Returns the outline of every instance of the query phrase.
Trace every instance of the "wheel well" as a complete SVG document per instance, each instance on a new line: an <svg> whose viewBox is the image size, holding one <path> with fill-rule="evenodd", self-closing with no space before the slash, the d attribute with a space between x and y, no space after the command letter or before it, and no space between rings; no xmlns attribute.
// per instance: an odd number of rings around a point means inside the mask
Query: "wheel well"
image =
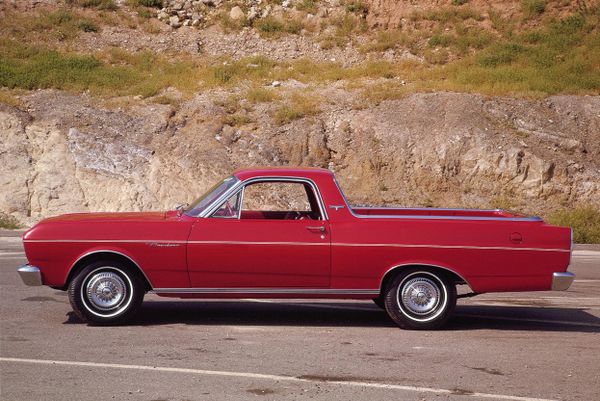
<svg viewBox="0 0 600 401"><path fill-rule="evenodd" d="M149 281L138 265L129 258L121 254L110 251L99 251L87 255L79 259L73 266L69 272L66 282L62 289L65 290L71 281L76 275L80 271L86 266L97 261L103 260L104 261L117 261L122 263L132 271L137 273L143 280L146 285L146 290L149 291L153 289Z"/></svg>
<svg viewBox="0 0 600 401"><path fill-rule="evenodd" d="M448 269L437 266L424 264L412 264L408 265L403 265L395 267L389 270L384 276L381 282L380 289L380 296L382 295L385 289L388 284L397 274L406 269L415 268L423 269L424 270L437 273L446 278L455 284L468 284L465 279L464 279L456 273Z"/></svg>

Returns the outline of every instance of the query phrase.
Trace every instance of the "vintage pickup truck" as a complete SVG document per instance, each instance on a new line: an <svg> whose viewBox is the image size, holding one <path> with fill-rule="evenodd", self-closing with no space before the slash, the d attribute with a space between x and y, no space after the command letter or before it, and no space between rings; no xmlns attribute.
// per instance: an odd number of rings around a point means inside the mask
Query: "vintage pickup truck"
<svg viewBox="0 0 600 401"><path fill-rule="evenodd" d="M189 207L167 212L69 214L42 220L22 236L28 263L17 270L27 285L45 285L66 291L76 315L91 324L117 324L129 321L140 306L147 291L166 297L195 298L324 298L373 299L401 328L430 329L441 327L451 316L457 301L456 285L467 284L473 294L492 292L567 290L575 276L567 270L571 258L572 234L570 228L547 225L540 219L497 210L350 207L331 171L325 169L307 168L240 169L218 183Z"/></svg>

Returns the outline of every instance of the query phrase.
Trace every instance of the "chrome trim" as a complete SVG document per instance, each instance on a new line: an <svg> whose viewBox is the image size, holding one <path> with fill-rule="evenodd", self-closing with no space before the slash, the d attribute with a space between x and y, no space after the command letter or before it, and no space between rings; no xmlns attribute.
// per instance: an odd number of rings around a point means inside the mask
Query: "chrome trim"
<svg viewBox="0 0 600 401"><path fill-rule="evenodd" d="M329 205L329 208L333 209L337 211L344 208L346 206L340 205Z"/></svg>
<svg viewBox="0 0 600 401"><path fill-rule="evenodd" d="M389 247L412 248L428 248L451 249L461 249L484 250L504 250L527 251L557 252L571 252L566 249L542 248L525 248L511 247L489 246L478 246L456 245L443 245L421 244L407 244L373 243L358 243L354 244L348 243L332 243L332 246L362 247Z"/></svg>
<svg viewBox="0 0 600 401"><path fill-rule="evenodd" d="M223 180L224 183L227 179L231 178L236 180L235 184L231 187L225 192L212 202L214 203L208 206L202 211L197 215L188 214L186 213L187 216L194 217L206 217L204 216L212 214L210 213L205 213L207 209L211 207L216 203L220 204L225 200L229 198L227 195L231 193L234 188L238 188L241 182L235 175L231 175Z"/></svg>
<svg viewBox="0 0 600 401"><path fill-rule="evenodd" d="M409 219L432 220L457 220L480 221L530 222L539 222L543 221L542 218L536 216L524 217L492 217L470 216L434 216L412 215L399 216L389 215L361 215L355 214L352 208L348 202L336 178L334 177L334 181L351 215L356 218L363 219ZM453 211L466 210L480 210L478 209L449 209L427 208L417 209L419 208L407 208L407 210L426 210L430 209L437 210ZM481 210L484 211L500 211L500 209L492 209L490 210ZM386 209L386 207L379 207L382 209ZM404 208L395 208L398 209L406 209Z"/></svg>
<svg viewBox="0 0 600 401"><path fill-rule="evenodd" d="M250 241L209 241L211 240L202 241L189 241L188 244L211 244L234 245L295 245L318 246L322 246L326 245L328 246L331 244L328 242L322 242L318 243L310 242L279 242L257 241L256 242Z"/></svg>
<svg viewBox="0 0 600 401"><path fill-rule="evenodd" d="M551 289L555 291L563 291L568 289L571 285L575 278L575 274L568 272L555 272L553 273Z"/></svg>
<svg viewBox="0 0 600 401"><path fill-rule="evenodd" d="M449 268L438 265L427 263L407 263L405 264L395 265L386 271L383 275L380 281L379 287L381 292L384 290L383 286L383 282L387 275L393 271L393 270L408 267L418 267L422 268L429 267L441 269L447 271L456 275L465 283L471 288L472 288L468 281L460 274L453 270Z"/></svg>
<svg viewBox="0 0 600 401"><path fill-rule="evenodd" d="M464 211L485 212L501 212L506 210L495 208L497 209L487 209L465 208L442 208L420 207L414 207L384 206L372 206L364 205L366 206L354 205L358 208L363 208L370 209L368 208L379 209L402 210L412 210L425 211L430 210L455 211Z"/></svg>
<svg viewBox="0 0 600 401"><path fill-rule="evenodd" d="M177 247L181 245L181 243L162 242L149 242L145 244L152 247Z"/></svg>
<svg viewBox="0 0 600 401"><path fill-rule="evenodd" d="M91 255L98 253L110 253L122 256L129 260L132 264L133 263L146 280L152 290L153 286L152 283L147 276L144 271L140 268L139 264L132 259L132 258L125 254L114 250L103 249L101 250L97 250L86 253L81 256L72 264L67 273L67 277L69 277L75 266L84 258ZM135 241L138 242L146 242L144 241Z"/></svg>
<svg viewBox="0 0 600 401"><path fill-rule="evenodd" d="M41 273L38 267L27 264L25 264L18 267L17 271L21 278L24 284L28 286L39 286L43 285L42 282Z"/></svg>
<svg viewBox="0 0 600 401"><path fill-rule="evenodd" d="M53 240L48 239L44 240L23 240L23 242L28 243L68 243L72 242L79 243L142 243L151 244L149 243L158 244L184 244L188 242L185 240L126 240L88 239L84 240L78 239L57 239Z"/></svg>
<svg viewBox="0 0 600 401"><path fill-rule="evenodd" d="M329 245L329 243L291 242L266 242L244 241L173 241L161 240L157 241L141 240L76 240L63 239L59 240L26 240L23 242L61 242L68 243L72 242L77 243L144 243L150 246L155 246L172 247L178 244L236 244L259 245ZM405 244L383 243L331 243L332 246L359 247L388 247L411 248L429 248L452 249L494 250L534 251L549 252L572 252L568 249L542 248L508 247L492 246L443 245L423 244ZM103 252L110 252L117 253L119 252L106 250Z"/></svg>
<svg viewBox="0 0 600 401"><path fill-rule="evenodd" d="M379 289L356 289L304 288L243 288L237 287L235 288L157 288L152 291L157 294L233 294L297 294L301 295L305 294L324 295L370 295L379 294Z"/></svg>
<svg viewBox="0 0 600 401"><path fill-rule="evenodd" d="M240 180L220 197L216 199L213 203L197 216L204 218L211 216L222 204L224 202L239 191L244 189L248 185L257 182L297 182L309 184L316 195L321 215L324 221L329 219L326 212L321 194L319 188L314 182L314 181L308 178L284 176L262 176L260 177L255 177L247 179L244 181L240 181Z"/></svg>

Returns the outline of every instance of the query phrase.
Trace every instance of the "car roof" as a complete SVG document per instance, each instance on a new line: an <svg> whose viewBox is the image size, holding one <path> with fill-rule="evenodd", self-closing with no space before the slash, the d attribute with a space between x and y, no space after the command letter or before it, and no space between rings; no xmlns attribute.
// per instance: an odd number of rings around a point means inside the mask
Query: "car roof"
<svg viewBox="0 0 600 401"><path fill-rule="evenodd" d="M315 178L319 176L332 176L333 174L330 170L322 168L310 167L295 167L287 166L285 167L263 167L239 169L234 171L233 175L243 181L251 178L262 177L298 177Z"/></svg>

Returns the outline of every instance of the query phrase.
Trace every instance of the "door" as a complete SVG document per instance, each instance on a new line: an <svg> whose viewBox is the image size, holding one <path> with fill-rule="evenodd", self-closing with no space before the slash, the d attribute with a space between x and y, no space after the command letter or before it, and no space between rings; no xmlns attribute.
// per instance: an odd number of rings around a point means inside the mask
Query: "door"
<svg viewBox="0 0 600 401"><path fill-rule="evenodd" d="M328 288L330 281L330 230L319 198L312 183L303 180L261 179L248 183L236 194L222 204L210 217L198 219L192 229L188 244L188 269L192 288L217 288L221 289L248 288Z"/></svg>

